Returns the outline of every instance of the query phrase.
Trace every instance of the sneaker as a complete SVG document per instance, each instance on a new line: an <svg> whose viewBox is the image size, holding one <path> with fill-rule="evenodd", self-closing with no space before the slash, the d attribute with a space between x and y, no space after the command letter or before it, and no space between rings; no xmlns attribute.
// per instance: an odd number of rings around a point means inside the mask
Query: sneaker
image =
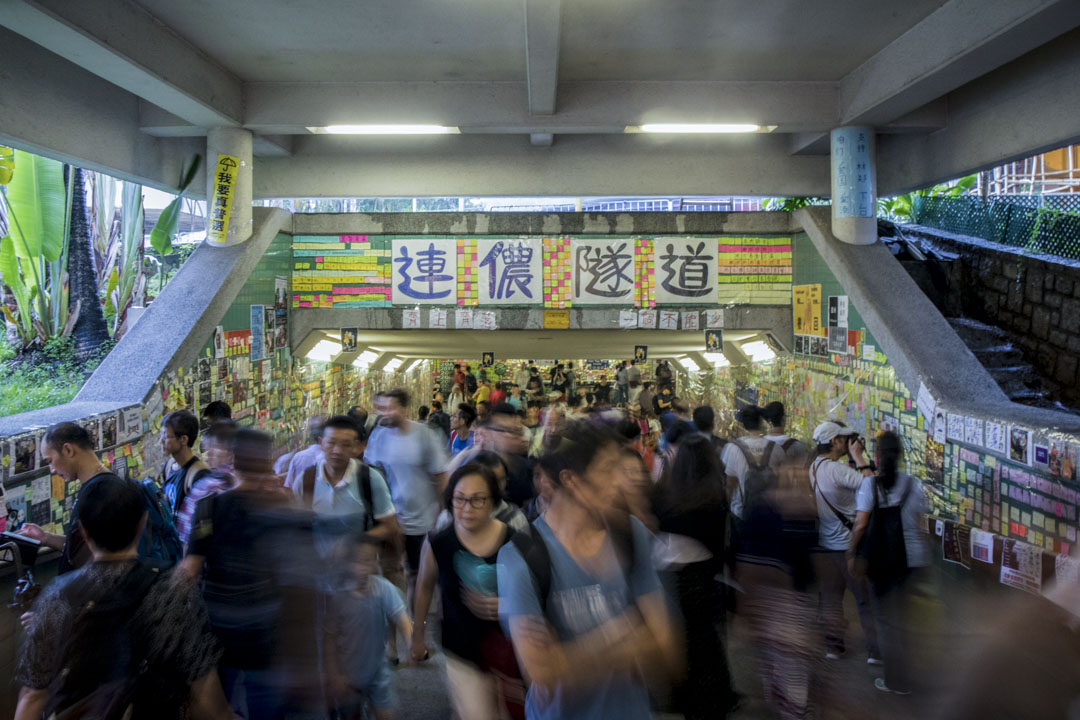
<svg viewBox="0 0 1080 720"><path fill-rule="evenodd" d="M900 691L889 689L885 683L884 678L875 678L874 685L876 689L883 692L895 694L903 696L910 695L911 691Z"/></svg>
<svg viewBox="0 0 1080 720"><path fill-rule="evenodd" d="M873 666L883 666L885 662L881 659L873 656L869 656L867 660L867 664Z"/></svg>
<svg viewBox="0 0 1080 720"><path fill-rule="evenodd" d="M825 658L828 660L838 660L842 658L845 652L841 651L830 651L825 654Z"/></svg>

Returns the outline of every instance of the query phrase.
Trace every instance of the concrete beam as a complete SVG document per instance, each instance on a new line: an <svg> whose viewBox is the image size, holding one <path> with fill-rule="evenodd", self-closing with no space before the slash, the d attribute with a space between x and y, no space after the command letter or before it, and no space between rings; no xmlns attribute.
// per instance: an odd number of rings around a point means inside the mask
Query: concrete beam
<svg viewBox="0 0 1080 720"><path fill-rule="evenodd" d="M305 134L307 127L346 124L430 123L459 126L463 133L618 133L626 126L654 122L743 122L777 127L776 132L829 129L838 123L836 84L827 82L597 81L572 81L559 84L557 115L530 115L528 83L519 81L491 82L460 81L456 82L267 83L244 83L245 127L265 134Z"/></svg>
<svg viewBox="0 0 1080 720"><path fill-rule="evenodd" d="M161 293L108 355L76 396L75 402L118 402L128 405L144 402L158 379L170 370L191 365L242 288L288 217L288 213L282 209L255 208L256 228L251 240L239 245L219 248L203 244L197 248Z"/></svg>
<svg viewBox="0 0 1080 720"><path fill-rule="evenodd" d="M829 193L828 158L816 156L790 156L786 137L765 134L676 138L642 135L562 136L552 148L536 148L520 137L435 136L394 140L339 136L297 137L292 158L261 158L256 178L255 198L294 197L448 196L733 195L823 196Z"/></svg>
<svg viewBox="0 0 1080 720"><path fill-rule="evenodd" d="M0 27L0 144L8 145L163 190L175 192L182 169L195 153L204 153L204 142L193 138L154 138L139 132L137 98L128 92L98 77L9 30ZM204 191L201 175L193 184L190 194L198 197Z"/></svg>
<svg viewBox="0 0 1080 720"><path fill-rule="evenodd" d="M69 2L65 0L0 0L0 23L49 50L94 74L197 126L227 126L240 124L243 112L240 81L132 0L96 0L92 2Z"/></svg>
<svg viewBox="0 0 1080 720"><path fill-rule="evenodd" d="M1080 77L1080 29L1077 29L955 91L948 96L949 123L946 129L927 135L885 135L878 138L878 173L879 195L888 196L931 185L1080 141L1080 84L1062 79Z"/></svg>
<svg viewBox="0 0 1080 720"><path fill-rule="evenodd" d="M803 226L821 257L843 287L904 384L914 395L922 382L938 401L981 403L1008 402L1001 389L907 272L880 241L872 245L855 246L839 241L831 232L830 210L826 207L812 207L796 211L796 218Z"/></svg>
<svg viewBox="0 0 1080 720"><path fill-rule="evenodd" d="M558 75L561 22L561 0L523 0L524 6L526 45L526 67L530 115L551 115L555 113Z"/></svg>
<svg viewBox="0 0 1080 720"><path fill-rule="evenodd" d="M841 125L881 125L910 112L1013 60L1080 25L1080 4L1072 0L1013 0L989 3L984 0L950 0L850 73L840 82L839 97Z"/></svg>
<svg viewBox="0 0 1080 720"><path fill-rule="evenodd" d="M731 365L747 364L753 361L750 357L743 353L739 345L724 339L722 353Z"/></svg>
<svg viewBox="0 0 1080 720"><path fill-rule="evenodd" d="M588 234L592 235L617 234L659 235L670 234L718 234L783 235L801 231L801 226L794 226L791 212L763 212L701 213L612 212L608 213L459 213L441 212L419 213L299 213L292 215L291 233L297 235L383 234L388 235L518 235L531 236Z"/></svg>

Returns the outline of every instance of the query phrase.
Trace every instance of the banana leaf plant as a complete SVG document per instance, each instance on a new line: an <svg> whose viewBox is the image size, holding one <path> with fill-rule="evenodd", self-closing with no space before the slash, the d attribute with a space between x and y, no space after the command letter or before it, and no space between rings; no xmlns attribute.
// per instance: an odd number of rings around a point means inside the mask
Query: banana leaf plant
<svg viewBox="0 0 1080 720"><path fill-rule="evenodd" d="M67 254L73 183L65 183L63 165L57 161L16 150L7 168L13 167L9 184L0 187L8 231L0 240L0 277L14 299L14 311L7 303L3 307L4 316L15 326L21 343L25 346L70 332L78 311L78 305L69 312L68 299Z"/></svg>
<svg viewBox="0 0 1080 720"><path fill-rule="evenodd" d="M194 179L201 163L201 155L195 155L189 167L181 173L179 184L179 193L162 212L150 234L150 242L160 261L158 291L160 292L164 283L164 276L165 258L173 252L173 247L172 243L178 232L180 215L183 207L184 193Z"/></svg>
<svg viewBox="0 0 1080 720"><path fill-rule="evenodd" d="M117 340L124 330L128 308L144 302L147 279L144 270L144 240L143 236L144 214L140 185L124 182L122 187L120 219L114 241L110 241L108 252L109 274L104 292L106 300L105 312L110 324L110 332Z"/></svg>

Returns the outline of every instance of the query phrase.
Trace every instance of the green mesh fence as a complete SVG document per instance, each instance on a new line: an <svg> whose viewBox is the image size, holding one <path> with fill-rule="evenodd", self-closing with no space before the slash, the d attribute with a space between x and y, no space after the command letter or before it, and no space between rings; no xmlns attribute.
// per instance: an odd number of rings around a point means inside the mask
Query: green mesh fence
<svg viewBox="0 0 1080 720"><path fill-rule="evenodd" d="M972 196L950 197L914 197L913 219L915 223L954 233L972 236L1031 251L1080 260L1080 195L1037 196L997 196L987 199Z"/></svg>

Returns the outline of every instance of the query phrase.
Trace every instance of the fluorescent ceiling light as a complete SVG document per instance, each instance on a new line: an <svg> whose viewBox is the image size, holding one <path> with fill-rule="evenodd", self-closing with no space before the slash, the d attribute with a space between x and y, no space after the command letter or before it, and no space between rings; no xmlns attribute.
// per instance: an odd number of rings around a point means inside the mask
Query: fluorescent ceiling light
<svg viewBox="0 0 1080 720"><path fill-rule="evenodd" d="M739 348L754 361L763 361L775 358L775 354L766 342L762 341L755 341L742 344Z"/></svg>
<svg viewBox="0 0 1080 720"><path fill-rule="evenodd" d="M696 362L688 356L679 359L678 362L686 369L690 372L696 372L700 371L700 368Z"/></svg>
<svg viewBox="0 0 1080 720"><path fill-rule="evenodd" d="M390 372L395 372L402 364L402 358L394 357L385 364L384 370Z"/></svg>
<svg viewBox="0 0 1080 720"><path fill-rule="evenodd" d="M723 353L705 352L702 354L705 359L715 367L724 367L731 364Z"/></svg>
<svg viewBox="0 0 1080 720"><path fill-rule="evenodd" d="M628 126L627 132L659 133L664 134L715 134L748 133L758 132L762 127L756 124L722 123L648 123L635 128Z"/></svg>
<svg viewBox="0 0 1080 720"><path fill-rule="evenodd" d="M431 125L421 124L381 124L379 125L333 125L321 127L307 127L310 132L318 134L369 135L428 135L459 134L459 129L454 126Z"/></svg>
<svg viewBox="0 0 1080 720"><path fill-rule="evenodd" d="M318 362L329 362L335 356L341 352L342 347L339 343L324 339L319 341L306 355L306 359L312 360Z"/></svg>
<svg viewBox="0 0 1080 720"><path fill-rule="evenodd" d="M357 356L353 363L354 366L363 369L370 367L373 362L378 358L378 355L370 350L365 350Z"/></svg>

